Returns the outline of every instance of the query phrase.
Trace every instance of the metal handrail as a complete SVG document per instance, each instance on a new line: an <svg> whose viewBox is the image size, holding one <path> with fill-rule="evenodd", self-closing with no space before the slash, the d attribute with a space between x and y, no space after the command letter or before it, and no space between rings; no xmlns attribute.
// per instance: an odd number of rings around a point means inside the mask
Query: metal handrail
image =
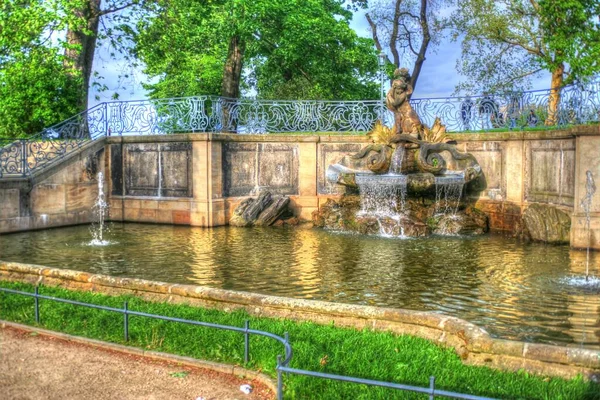
<svg viewBox="0 0 600 400"><path fill-rule="evenodd" d="M283 337L264 331L249 329L249 323L247 319L243 328L232 326L165 316L130 310L128 306L128 302L124 302L124 308L116 308L39 294L39 287L35 286L33 293L0 287L0 292L26 296L34 298L35 316L36 323L40 324L40 317L39 300L42 299L107 311L117 312L124 315L124 341L129 341L129 315L212 328L238 332L244 334L245 339L244 354L244 362L249 363L249 335L253 334L271 338L283 344L286 357L282 360L281 355L277 355L277 400L283 399L283 373L308 376L320 378L388 388L405 391L427 394L431 400L438 396L469 400L495 400L490 398L458 393L435 389L435 377L430 377L430 384L428 388L367 379L298 369L289 367L293 352L287 331Z"/></svg>
<svg viewBox="0 0 600 400"><path fill-rule="evenodd" d="M26 177L38 170L48 167L91 140L107 136L167 134L181 132L215 132L257 134L285 132L369 132L378 120L389 126L393 124L394 117L381 100L336 101L332 100L285 100L239 99L207 95L143 100L116 101L100 103L25 140L17 140L0 148L0 177ZM553 89L498 93L477 96L414 98L409 101L425 125L432 126L436 117L440 117L449 132L487 131L496 129L519 130L527 128L555 129L571 125L600 122L600 79L586 84L575 84L558 89ZM551 102L560 99L556 108L550 116ZM551 119L552 126L545 125Z"/></svg>

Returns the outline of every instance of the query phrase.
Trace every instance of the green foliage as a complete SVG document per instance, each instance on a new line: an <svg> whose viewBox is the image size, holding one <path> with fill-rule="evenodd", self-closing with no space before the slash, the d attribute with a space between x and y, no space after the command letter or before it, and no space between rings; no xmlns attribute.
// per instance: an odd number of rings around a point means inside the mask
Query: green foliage
<svg viewBox="0 0 600 400"><path fill-rule="evenodd" d="M342 7L342 2L335 0L221 0L211 2L191 2L183 0L158 1L155 17L141 21L138 27L139 34L136 38L136 53L146 65L146 74L158 78L158 82L146 85L153 98L187 96L205 94L220 95L230 38L238 37L244 48L242 89L254 89L260 98L297 99L354 99L377 98L377 58L370 40L358 38L348 25L351 13Z"/></svg>
<svg viewBox="0 0 600 400"><path fill-rule="evenodd" d="M95 293L70 291L58 288L41 287L41 294L121 308L126 300L131 310L242 327L245 320L250 320L250 328L271 332L281 336L288 331L294 352L291 367L422 386L428 386L430 376L435 376L437 388L498 398L523 399L599 399L600 387L597 383L585 382L580 378L569 380L539 377L523 372L512 373L465 365L452 349L440 347L426 340L409 336L398 336L391 333L343 328L286 320L253 317L242 311L229 312L163 303L148 302L135 297L112 297ZM235 364L243 364L243 336L238 333L131 316L128 345L191 357ZM45 328L112 342L123 343L123 316L119 314L42 300L40 304L41 326ZM284 378L287 398L352 399L423 399L422 395L293 375ZM250 361L247 367L275 376L276 356L283 353L282 345L270 339L253 335L250 339ZM29 324L34 324L33 299L15 295L0 293L0 319ZM34 288L28 284L0 282L0 286L32 292Z"/></svg>
<svg viewBox="0 0 600 400"><path fill-rule="evenodd" d="M118 13L124 9L133 8L137 11L143 11L144 0L106 0L102 2L95 0L5 0L0 2L0 137L14 138L31 135L50 125L61 121L82 110L87 105L88 87L96 41L96 38L106 39L118 50L124 50L127 39L131 34L131 14ZM98 34L96 25L90 22L103 18L105 26L109 26L105 32ZM105 9L97 9L101 2ZM91 84L101 86L97 81Z"/></svg>
<svg viewBox="0 0 600 400"><path fill-rule="evenodd" d="M78 111L77 101L81 94L81 79L77 73L67 74L63 66L63 48L60 43L54 45L52 35L55 30L65 28L57 18L56 1L32 1L24 2L11 0L0 4L0 137L11 138L28 136L71 116Z"/></svg>
<svg viewBox="0 0 600 400"><path fill-rule="evenodd" d="M510 0L464 0L457 3L457 10L453 15L454 39L462 39L463 55L457 66L459 71L467 77L467 81L458 86L457 90L476 91L497 91L527 88L530 77L544 70L560 74L559 85L587 78L600 71L600 27L597 17L600 7L596 0L540 1ZM563 67L567 68L563 82L561 72Z"/></svg>
<svg viewBox="0 0 600 400"><path fill-rule="evenodd" d="M540 26L544 34L549 51L556 55L554 62L545 64L545 69L552 70L557 67L556 62L563 60L569 64L570 72L565 84L575 80L582 80L600 72L600 2L596 0L539 0Z"/></svg>
<svg viewBox="0 0 600 400"><path fill-rule="evenodd" d="M79 77L65 74L63 69L62 60L56 49L48 48L38 48L26 54L18 55L0 69L0 137L9 138L25 137L40 131L44 128L68 118L78 112L78 102L81 85Z"/></svg>

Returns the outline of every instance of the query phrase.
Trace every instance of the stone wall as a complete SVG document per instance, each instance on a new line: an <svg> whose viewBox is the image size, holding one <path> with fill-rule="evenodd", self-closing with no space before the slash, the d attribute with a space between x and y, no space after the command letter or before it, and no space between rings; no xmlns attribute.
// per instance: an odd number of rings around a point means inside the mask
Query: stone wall
<svg viewBox="0 0 600 400"><path fill-rule="evenodd" d="M566 131L511 132L476 134L462 134L452 135L458 142L459 150L472 153L482 167L483 175L478 192L473 193L477 200L477 207L486 212L490 218L490 229L497 231L514 232L521 220L521 215L528 205L534 203L551 204L571 215L575 201L576 149L576 138L578 134L576 130L564 130Z"/></svg>
<svg viewBox="0 0 600 400"><path fill-rule="evenodd" d="M92 207L98 194L97 172L104 171L104 138L87 144L80 149L69 153L61 162L35 173L32 177L25 179L0 179L0 234L4 233L78 224L93 222Z"/></svg>
<svg viewBox="0 0 600 400"><path fill-rule="evenodd" d="M0 180L0 232L6 232L87 222L89 218L88 206L94 196L94 178L86 178L87 160L92 152L103 159L96 163L106 169L111 219L118 221L156 222L210 227L225 225L239 202L264 190L291 197L291 209L300 219L311 220L311 214L329 199L342 194L342 189L326 180L326 167L356 152L369 141L365 136L304 136L270 135L184 134L106 138L105 152L96 146L94 151L84 149L67 156L64 162L29 180ZM473 133L451 135L457 141L459 150L473 153L483 170L483 178L471 187L476 190L471 199L489 216L491 230L513 232L520 226L523 212L531 204L550 204L572 216L571 244L576 247L600 248L600 191L593 196L589 236L581 201L585 196L586 171L590 171L596 179L600 179L600 126L584 126L565 130L530 132Z"/></svg>
<svg viewBox="0 0 600 400"><path fill-rule="evenodd" d="M531 373L568 378L573 378L580 374L587 379L600 379L600 351L571 347L564 347L496 339L492 338L486 331L461 319L428 312L333 303L309 300L294 299L186 285L172 284L125 278L119 278L73 271L0 261L0 280L24 282L63 287L68 289L92 291L113 295L125 294L138 296L153 301L182 303L224 310L244 309L251 314L259 316L311 321L329 325L333 320L337 326L348 326L360 329L366 328L421 337L455 349L465 363L515 371L524 369Z"/></svg>

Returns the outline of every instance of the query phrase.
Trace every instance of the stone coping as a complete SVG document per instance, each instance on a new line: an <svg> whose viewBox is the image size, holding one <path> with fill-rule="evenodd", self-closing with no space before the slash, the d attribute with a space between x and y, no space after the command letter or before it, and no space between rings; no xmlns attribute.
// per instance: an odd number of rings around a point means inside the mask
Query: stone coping
<svg viewBox="0 0 600 400"><path fill-rule="evenodd" d="M338 135L333 132L311 135L295 135L287 134L283 135L273 134L255 134L251 135L247 134L200 133L175 134L163 135L128 136L110 137L106 139L108 144L129 143L154 143L192 141L240 142L277 143L326 143L369 142L367 135Z"/></svg>
<svg viewBox="0 0 600 400"><path fill-rule="evenodd" d="M92 347L116 352L127 355L132 355L149 359L176 363L180 365L206 369L248 379L256 380L268 387L273 393L277 392L276 382L266 375L256 371L246 369L236 365L220 363L160 352L147 350L140 348L127 346L63 333L11 322L0 320L0 329L8 327L28 332L34 332L46 337L59 339Z"/></svg>
<svg viewBox="0 0 600 400"><path fill-rule="evenodd" d="M366 143L370 142L369 138L364 134L353 135L339 134L335 132L324 132L307 135L279 134L275 133L263 134L229 134L208 132L210 133L189 133L162 135L124 136L115 136L106 138L108 144L121 143L151 143L191 141L245 142L269 142L284 143L288 142L301 143ZM519 130L498 132L478 132L448 133L451 138L460 142L484 141L533 140L553 140L573 138L579 136L589 136L600 135L600 125L582 125L568 128L531 131L523 131Z"/></svg>
<svg viewBox="0 0 600 400"><path fill-rule="evenodd" d="M539 374L569 378L581 375L588 379L600 380L600 350L565 347L492 338L485 330L459 318L427 312L287 298L189 285L173 284L129 278L121 278L42 266L0 261L0 280L16 281L55 286L76 290L89 290L113 295L122 294L136 295L149 300L182 303L224 310L244 309L253 315L309 321L325 324L333 322L337 325L378 330L421 337L453 348L465 363L515 371L520 369Z"/></svg>

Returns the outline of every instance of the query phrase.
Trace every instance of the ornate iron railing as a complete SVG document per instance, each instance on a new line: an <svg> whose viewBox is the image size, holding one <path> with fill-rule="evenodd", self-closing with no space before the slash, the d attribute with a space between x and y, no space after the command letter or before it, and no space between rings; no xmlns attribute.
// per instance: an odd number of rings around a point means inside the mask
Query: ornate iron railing
<svg viewBox="0 0 600 400"><path fill-rule="evenodd" d="M379 119L389 126L393 125L393 115L380 100L350 101L288 101L231 99L214 96L193 97L101 103L26 140L0 141L0 177L15 176L27 176L36 170L47 167L87 141L105 136L208 132L225 132L251 134L291 132L350 132L363 133L369 131ZM449 132L479 131L545 128L558 128L576 124L597 123L600 119L600 80L583 85L572 85L559 90L544 90L484 95L480 96L412 99L411 104L424 124L431 126L439 116Z"/></svg>
<svg viewBox="0 0 600 400"><path fill-rule="evenodd" d="M160 134L180 132L228 132L252 134L259 134L283 132L367 132L378 119L389 120L391 116L379 100L357 101L285 101L233 99L211 96L197 96L193 97L108 103L107 135L137 135Z"/></svg>

